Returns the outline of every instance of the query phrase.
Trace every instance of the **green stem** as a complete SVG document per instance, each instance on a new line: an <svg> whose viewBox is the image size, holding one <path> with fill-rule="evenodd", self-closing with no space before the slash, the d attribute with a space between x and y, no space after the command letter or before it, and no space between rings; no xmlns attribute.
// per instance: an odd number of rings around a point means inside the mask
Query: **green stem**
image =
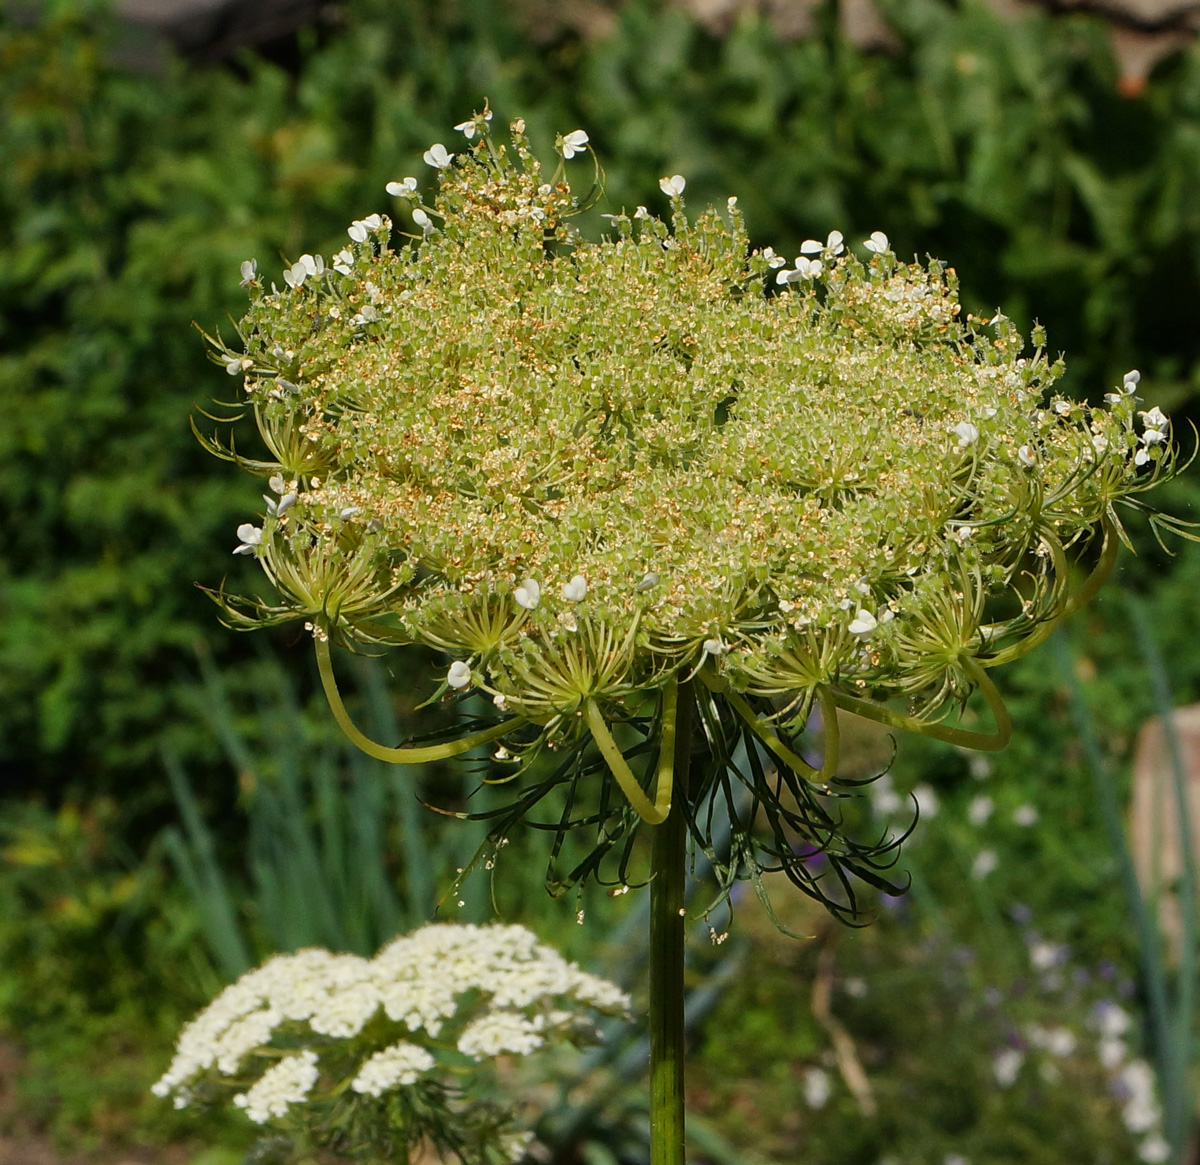
<svg viewBox="0 0 1200 1165"><path fill-rule="evenodd" d="M649 1029L651 1089L651 1165L685 1165L684 1120L684 970L686 849L687 837L686 809L690 760L694 698L691 681L681 686L676 713L673 766L678 793L664 823L655 828L652 848Z"/></svg>
<svg viewBox="0 0 1200 1165"><path fill-rule="evenodd" d="M588 698L583 707L586 722L611 772L633 808L647 824L658 826L667 820L672 802L675 730L678 693L678 680L673 676L663 688L660 750L656 776L655 799L652 803L645 794L612 736L594 699Z"/></svg>
<svg viewBox="0 0 1200 1165"><path fill-rule="evenodd" d="M996 730L992 733L981 733L939 724L929 724L896 712L891 709L868 700L840 693L834 693L834 701L838 707L857 715L894 727L967 748L985 751L999 751L1006 747L1011 737L1012 725L1007 709L999 692L977 661L968 656L962 656L959 662L963 670L977 686L992 712L996 723Z"/></svg>
<svg viewBox="0 0 1200 1165"><path fill-rule="evenodd" d="M515 717L494 726L455 740L428 746L399 747L394 748L381 745L364 735L352 721L341 699L333 669L329 641L314 637L319 670L325 693L336 721L353 744L368 755L385 762L399 764L419 764L444 759L458 755L503 736L525 722L523 718Z"/></svg>

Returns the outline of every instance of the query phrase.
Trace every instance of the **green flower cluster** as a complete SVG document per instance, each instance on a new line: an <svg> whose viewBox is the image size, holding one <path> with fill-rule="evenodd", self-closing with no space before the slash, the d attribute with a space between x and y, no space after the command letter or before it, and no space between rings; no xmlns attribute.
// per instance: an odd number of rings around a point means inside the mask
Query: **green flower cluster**
<svg viewBox="0 0 1200 1165"><path fill-rule="evenodd" d="M281 595L279 605L228 600L229 613L248 625L301 617L314 631L335 711L352 732L333 685L327 644L426 644L452 656L444 691L483 690L512 718L463 740L463 747L533 726L541 739L574 741L591 734L639 815L654 823L670 804L669 772L651 804L605 727L657 701L658 724L669 734L678 682L699 679L792 771L825 786L836 760L813 769L786 743L821 702L828 746L836 746L836 707L968 745L1002 747L1008 719L985 670L1027 652L1095 591L1113 564L1121 529L1116 508L1178 470L1165 416L1137 410L1136 372L1097 409L1051 395L1058 372L1038 328L1030 348L1007 318L964 318L950 267L899 261L879 231L855 255L839 233L806 244L792 268L769 249L751 250L737 205L688 218L680 175L662 181L670 222L645 211L608 216L611 232L586 242L570 222L582 206L565 179L565 159L590 148L581 130L559 139L559 169L547 180L516 121L510 146L492 140L487 111L461 126L469 145L456 155L438 143L425 156L440 178L436 198L421 205L414 178L390 184L416 225L412 243L394 246L391 221L377 214L350 226L351 245L329 262L306 255L286 273L287 289L265 288L252 264L245 271L254 301L240 328L244 350L217 353L243 387L272 461L242 463L274 479L264 526L243 526L241 551L256 554ZM996 732L971 733L940 722L977 688L994 708ZM1072 565L1099 541L1098 563L1084 582L1073 581Z"/></svg>

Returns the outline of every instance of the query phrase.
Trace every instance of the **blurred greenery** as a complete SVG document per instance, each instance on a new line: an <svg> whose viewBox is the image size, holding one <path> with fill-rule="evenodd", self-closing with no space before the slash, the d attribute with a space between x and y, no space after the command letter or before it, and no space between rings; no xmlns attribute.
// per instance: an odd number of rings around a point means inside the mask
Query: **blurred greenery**
<svg viewBox="0 0 1200 1165"><path fill-rule="evenodd" d="M565 29L538 41L513 7L492 1L346 0L336 29L303 33L282 53L245 52L217 66L171 61L160 75L135 75L112 63L113 27L91 7L56 0L32 26L0 2L0 704L0 950L0 1031L23 1046L22 1112L70 1143L165 1141L193 1128L145 1097L179 1025L245 957L304 938L270 922L261 864L308 851L270 846L282 828L359 845L369 816L383 816L371 907L348 946L372 942L387 926L389 893L417 917L394 857L463 824L405 818L377 776L345 778L333 736L306 714L305 759L350 790L334 828L330 797L285 806L268 746L290 732L274 696L292 688L302 709L311 691L309 671L285 637L274 642L286 685L248 642L224 630L193 582L247 584L254 564L230 557L234 528L259 508L256 485L205 455L188 432L188 415L229 394L191 325L212 331L243 312L238 263L253 255L269 280L301 252L338 250L350 219L392 208L384 183L424 169L420 153L488 97L500 120L522 114L545 150L556 132L586 127L608 172L607 210L655 202L660 174L685 173L692 206L737 194L757 242L793 256L804 237L885 229L900 254L928 252L955 263L969 308L1042 321L1067 358L1069 390L1095 398L1139 366L1143 397L1171 412L1182 435L1200 400L1200 55L1189 49L1161 63L1141 98L1121 98L1104 28L1087 15L1000 17L973 0L880 0L902 50L867 56L840 40L829 8L811 38L784 44L752 13L716 38L667 0L633 0L592 40ZM1071 998L1029 984L1030 935L1069 947L1074 968L1136 978L1139 965L1113 853L1069 713L1068 688L1040 652L1000 676L1018 731L987 772L938 743L905 740L890 776L899 792L929 786L943 803L905 853L915 889L874 928L838 940L838 981L864 980L866 995L833 994L878 1093L881 1117L869 1123L838 1079L826 1108L810 1109L803 1093L809 1067L834 1075L831 1037L809 1005L821 947L776 938L748 903L734 928L756 973L733 978L696 1037L693 1108L746 1159L921 1162L1098 1161L1126 1135L1093 1053L1060 1065L1065 1083L998 1092L987 1060L1020 1024L1066 1022L1086 1033L1092 986ZM1070 628L1074 664L1123 799L1134 733L1156 706L1120 590L1139 592L1180 703L1200 695L1200 553L1187 545L1172 559L1133 525L1138 557L1124 556L1114 584ZM540 871L504 905L583 954L614 915L588 904L588 925L556 933L575 908L540 896ZM637 1111L625 1109L623 1132L585 1137L589 1162L638 1160ZM1164 491L1167 509L1195 520L1200 481L1194 471ZM388 685L401 723L414 724L406 671L393 663ZM869 734L858 741L864 776L887 764L890 747ZM163 750L190 805L173 835L158 832L176 813ZM243 948L212 946L212 924L223 908ZM204 1126L212 1144L238 1145L243 1127ZM985 792L995 804L986 824L973 824L968 807ZM462 791L438 772L419 778L452 800ZM692 975L703 983L717 955L698 949ZM446 890L448 853L421 901ZM997 856L991 874L971 876L983 850ZM1022 805L1037 808L1035 827L1012 822ZM846 810L869 825L870 794ZM315 840L318 865L340 867ZM488 912L482 884L469 907ZM198 681L197 646L210 672Z"/></svg>

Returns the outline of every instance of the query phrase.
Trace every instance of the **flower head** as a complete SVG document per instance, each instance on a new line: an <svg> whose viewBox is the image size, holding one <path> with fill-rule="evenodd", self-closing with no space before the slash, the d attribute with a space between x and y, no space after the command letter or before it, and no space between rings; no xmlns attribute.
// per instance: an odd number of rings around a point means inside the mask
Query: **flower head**
<svg viewBox="0 0 1200 1165"><path fill-rule="evenodd" d="M506 715L463 738L503 746L521 767L545 745L574 751L565 763L604 763L621 795L606 796L603 832L629 812L654 825L670 807L650 799L628 761L656 755L685 685L701 685L729 740L753 738L787 767L817 844L848 870L872 868L858 841L842 834L821 799L837 779L836 756L812 765L796 743L814 707L855 712L962 746L1002 747L1010 724L989 670L1024 655L1114 567L1120 505L1175 471L1170 425L1158 408L1136 414L1131 397L1097 407L1051 395L1060 368L998 312L986 324L963 314L953 270L935 261L900 263L882 231L865 240L870 262L848 252L840 232L807 242L790 268L770 249L752 250L741 214L684 212L682 175L661 179L672 206L664 218L641 207L591 243L570 222L582 205L557 166L549 183L516 122L512 148L497 149L481 118L461 153L430 147L438 192L412 213L420 237L387 245L391 224L379 214L356 221L330 280L312 255L290 268L304 295L254 295L242 330L251 348L217 356L243 383L264 440L298 500L237 551L256 555L279 592L278 606L243 604L246 624L296 618L312 626L329 697L338 707L329 644L420 645L459 662L443 674L452 693L474 684ZM786 829L777 838L739 837L749 875L781 860L818 897L823 889ZM976 692L991 707L991 718L956 719ZM731 768L704 787L732 797L741 777ZM398 761L429 750L379 747ZM561 156L589 144L567 133ZM1098 563L1081 592L1080 561Z"/></svg>

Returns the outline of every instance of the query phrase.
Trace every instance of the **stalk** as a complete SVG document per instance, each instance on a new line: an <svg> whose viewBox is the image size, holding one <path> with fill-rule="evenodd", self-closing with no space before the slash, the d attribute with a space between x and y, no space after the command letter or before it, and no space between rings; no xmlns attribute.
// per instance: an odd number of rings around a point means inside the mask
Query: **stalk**
<svg viewBox="0 0 1200 1165"><path fill-rule="evenodd" d="M690 682L679 687L674 750L675 797L666 821L655 827L651 860L651 894L649 1002L651 1165L685 1165L684 1070L684 964L686 849L687 835L686 811L692 730L693 695Z"/></svg>

